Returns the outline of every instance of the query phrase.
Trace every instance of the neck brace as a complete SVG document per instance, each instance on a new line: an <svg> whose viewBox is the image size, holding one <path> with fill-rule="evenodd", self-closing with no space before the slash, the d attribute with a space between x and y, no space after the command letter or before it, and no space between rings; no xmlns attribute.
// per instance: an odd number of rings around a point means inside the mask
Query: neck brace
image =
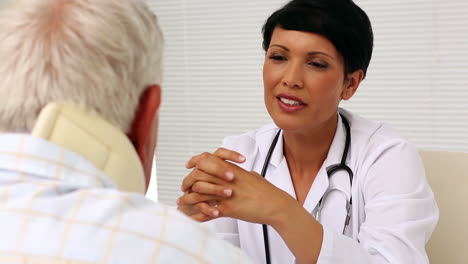
<svg viewBox="0 0 468 264"><path fill-rule="evenodd" d="M118 187L123 191L145 193L146 187L143 167L134 147L128 138L124 133L96 114L84 110L76 105L68 103L61 104L55 103L51 103L42 110L32 131L32 135L36 137L42 138L79 154L85 158L98 168L105 172Z"/></svg>

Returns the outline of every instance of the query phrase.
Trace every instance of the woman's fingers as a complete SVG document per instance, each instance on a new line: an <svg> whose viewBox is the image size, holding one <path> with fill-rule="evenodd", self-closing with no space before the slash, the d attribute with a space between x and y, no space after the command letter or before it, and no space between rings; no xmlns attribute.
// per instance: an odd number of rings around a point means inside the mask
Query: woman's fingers
<svg viewBox="0 0 468 264"><path fill-rule="evenodd" d="M201 194L194 192L190 192L192 193L185 193L184 195L177 199L177 204L178 206L189 205L194 205L203 202L215 201L220 199L220 197L209 195Z"/></svg>
<svg viewBox="0 0 468 264"><path fill-rule="evenodd" d="M212 154L206 152L195 156L190 159L186 164L186 168L189 169L193 168L202 160L207 158L212 155L217 157L222 160L230 161L238 163L243 163L246 159L244 156L237 152L223 148L219 148Z"/></svg>
<svg viewBox="0 0 468 264"><path fill-rule="evenodd" d="M196 211L193 205L178 205L177 209L186 215L190 217L196 214L200 212Z"/></svg>
<svg viewBox="0 0 468 264"><path fill-rule="evenodd" d="M223 148L218 148L213 154L223 160L232 161L232 162L241 163L245 162L246 158L238 152Z"/></svg>
<svg viewBox="0 0 468 264"><path fill-rule="evenodd" d="M193 185L197 182L205 182L218 185L226 185L226 181L220 178L206 173L200 170L196 169L194 169L188 176L183 179L181 186L181 192L185 192L191 189Z"/></svg>
<svg viewBox="0 0 468 264"><path fill-rule="evenodd" d="M232 181L234 178L234 172L232 172L238 168L235 165L225 161L227 160L241 163L245 161L245 157L238 153L224 148L220 148L213 154L211 154L206 152L199 155L195 156L187 163L186 168L195 168L182 182L181 190L184 192L192 188L192 186L195 182L204 181L216 184L220 184L223 182L215 179L217 179L228 181Z"/></svg>
<svg viewBox="0 0 468 264"><path fill-rule="evenodd" d="M203 214L212 218L214 218L218 217L220 213L218 209L215 207L210 206L208 203L202 202L204 203L199 203L195 205L196 209Z"/></svg>
<svg viewBox="0 0 468 264"><path fill-rule="evenodd" d="M233 180L234 176L232 169L233 164L229 163L214 155L209 153L204 153L196 158L196 169L204 172L213 176L215 176L225 180L229 181Z"/></svg>
<svg viewBox="0 0 468 264"><path fill-rule="evenodd" d="M191 190L198 193L203 194L222 197L230 197L232 194L232 190L231 188L220 185L213 184L208 182L200 181L198 181L192 185Z"/></svg>
<svg viewBox="0 0 468 264"><path fill-rule="evenodd" d="M209 204L203 202L193 205L183 205L178 207L178 211L179 210L188 216L197 221L202 222L208 221L217 218L220 214L220 213L218 209L209 205Z"/></svg>
<svg viewBox="0 0 468 264"><path fill-rule="evenodd" d="M196 214L189 217L198 222L206 222L211 220L215 218L210 216L200 213L198 214Z"/></svg>

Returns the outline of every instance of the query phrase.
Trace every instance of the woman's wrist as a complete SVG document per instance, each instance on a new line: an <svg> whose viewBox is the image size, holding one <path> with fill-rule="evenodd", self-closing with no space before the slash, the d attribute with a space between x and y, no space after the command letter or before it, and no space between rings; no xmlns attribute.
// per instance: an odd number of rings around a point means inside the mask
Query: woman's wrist
<svg viewBox="0 0 468 264"><path fill-rule="evenodd" d="M271 216L266 218L267 222L266 224L272 227L276 230L284 228L289 224L294 217L301 209L304 210L302 206L292 197L288 194L286 192L284 197L281 202L277 203L278 206L276 206L274 212L272 212Z"/></svg>
<svg viewBox="0 0 468 264"><path fill-rule="evenodd" d="M285 203L285 206L280 214L276 215L272 220L270 226L275 229L282 238L296 258L298 263L316 263L319 256L323 241L323 228L321 224L312 217L302 205L291 197L293 202Z"/></svg>

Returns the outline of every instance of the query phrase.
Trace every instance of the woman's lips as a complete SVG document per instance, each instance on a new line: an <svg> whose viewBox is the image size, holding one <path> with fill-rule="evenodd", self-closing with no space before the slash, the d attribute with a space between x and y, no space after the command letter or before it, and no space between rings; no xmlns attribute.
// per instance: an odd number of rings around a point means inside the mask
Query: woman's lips
<svg viewBox="0 0 468 264"><path fill-rule="evenodd" d="M295 112L301 110L306 107L306 104L303 102L298 98L293 96L283 95L278 95L277 97L280 108L284 111L290 113Z"/></svg>

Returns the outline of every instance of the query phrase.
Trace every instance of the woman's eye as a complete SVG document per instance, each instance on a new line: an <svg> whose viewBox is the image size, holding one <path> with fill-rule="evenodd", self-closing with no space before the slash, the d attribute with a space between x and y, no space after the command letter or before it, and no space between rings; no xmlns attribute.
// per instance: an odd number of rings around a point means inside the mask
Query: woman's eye
<svg viewBox="0 0 468 264"><path fill-rule="evenodd" d="M272 60L279 61L283 61L287 59L283 56L275 54L273 54L268 57Z"/></svg>
<svg viewBox="0 0 468 264"><path fill-rule="evenodd" d="M321 68L319 69L324 69L328 67L328 64L321 62L315 61L313 61L308 64L314 67Z"/></svg>

